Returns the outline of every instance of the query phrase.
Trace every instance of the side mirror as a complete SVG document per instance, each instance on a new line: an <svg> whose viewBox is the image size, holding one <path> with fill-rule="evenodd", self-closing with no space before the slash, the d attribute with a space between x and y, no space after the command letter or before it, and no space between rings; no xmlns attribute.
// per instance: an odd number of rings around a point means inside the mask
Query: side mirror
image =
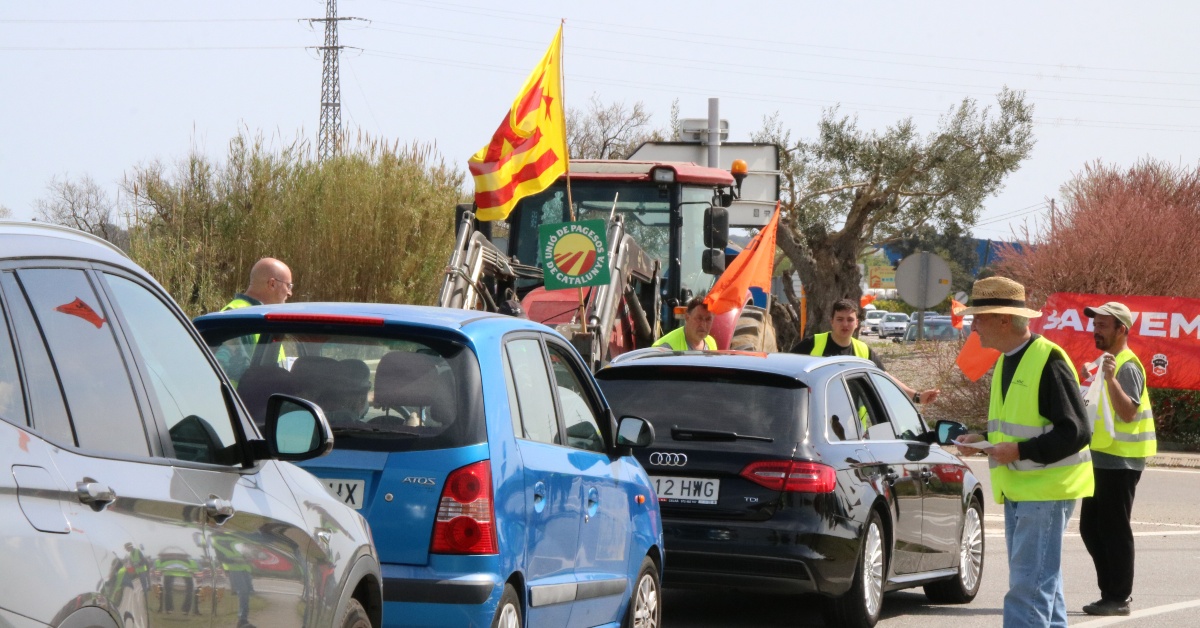
<svg viewBox="0 0 1200 628"><path fill-rule="evenodd" d="M718 205L723 208L727 208L731 206L735 197L732 192L720 192L716 194L714 205Z"/></svg>
<svg viewBox="0 0 1200 628"><path fill-rule="evenodd" d="M617 447L646 447L653 443L655 437L654 428L647 420L633 416L626 416L621 418L618 425L616 443Z"/></svg>
<svg viewBox="0 0 1200 628"><path fill-rule="evenodd" d="M939 444L944 445L952 444L957 437L968 433L967 427L963 424L955 421L945 420L938 420L936 424L937 439Z"/></svg>
<svg viewBox="0 0 1200 628"><path fill-rule="evenodd" d="M729 226L729 218L727 209L719 207L710 207L704 211L703 238L704 245L708 248L724 250L728 246Z"/></svg>
<svg viewBox="0 0 1200 628"><path fill-rule="evenodd" d="M301 461L323 456L333 448L334 441L331 429L320 407L313 403L299 398L280 394L272 394L267 401L265 436L270 457L277 460L290 461Z"/></svg>
<svg viewBox="0 0 1200 628"><path fill-rule="evenodd" d="M702 264L702 270L705 274L716 275L721 274L726 268L726 262L724 250L713 248L703 251Z"/></svg>

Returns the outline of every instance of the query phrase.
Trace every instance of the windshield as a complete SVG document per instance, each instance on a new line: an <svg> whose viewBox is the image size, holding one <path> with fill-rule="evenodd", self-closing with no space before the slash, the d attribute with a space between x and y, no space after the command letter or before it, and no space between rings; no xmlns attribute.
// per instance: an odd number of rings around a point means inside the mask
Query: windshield
<svg viewBox="0 0 1200 628"><path fill-rule="evenodd" d="M319 404L334 431L336 448L393 451L426 450L465 446L487 440L482 416L479 367L472 351L460 343L418 336L394 337L280 331L233 336L210 346L255 421L262 427L269 395L278 393L296 396Z"/></svg>
<svg viewBox="0 0 1200 628"><path fill-rule="evenodd" d="M571 187L571 200L574 204L576 220L609 219L616 200L616 212L625 216L626 230L650 257L659 261L661 275L668 275L670 252L670 195L654 183L574 181ZM505 251L505 240L511 241L511 251L522 264L540 266L542 262L538 241L538 230L541 225L570 221L565 183L560 181L545 190L520 201L509 220L508 230L493 228L493 241ZM683 230L681 248L681 287L691 289L694 294L705 294L715 278L702 272L701 265L703 250L703 214L712 201L714 191L711 187L682 186Z"/></svg>
<svg viewBox="0 0 1200 628"><path fill-rule="evenodd" d="M885 322L907 322L909 317L905 314L901 313L899 314L890 314L885 318Z"/></svg>

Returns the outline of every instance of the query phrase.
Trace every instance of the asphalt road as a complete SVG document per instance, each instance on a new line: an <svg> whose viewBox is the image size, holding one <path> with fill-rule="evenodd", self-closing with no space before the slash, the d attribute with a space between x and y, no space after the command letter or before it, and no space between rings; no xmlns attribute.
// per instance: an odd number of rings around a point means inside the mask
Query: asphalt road
<svg viewBox="0 0 1200 628"><path fill-rule="evenodd" d="M1132 616L1124 618L1095 618L1082 613L1081 606L1099 598L1093 566L1078 534L1078 509L1069 528L1063 552L1065 591L1071 626L1081 628L1097 628L1105 626L1200 628L1200 470L1149 468L1142 476L1134 508L1137 562ZM667 628L792 627L823 627L817 599L760 594L750 590L696 590L666 589L663 594L664 624ZM890 593L885 596L880 627L961 628L965 626L1000 626L1002 619L1001 611L1008 578L1004 540L1002 510L989 499L985 506L985 559L983 584L975 602L960 606L930 605L920 589ZM970 466L986 485L988 479L985 459L973 459Z"/></svg>

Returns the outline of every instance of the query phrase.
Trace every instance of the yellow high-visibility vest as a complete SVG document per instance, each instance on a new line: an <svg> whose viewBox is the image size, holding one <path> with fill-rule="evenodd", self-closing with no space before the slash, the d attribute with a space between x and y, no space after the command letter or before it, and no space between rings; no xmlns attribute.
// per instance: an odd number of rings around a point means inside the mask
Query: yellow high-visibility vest
<svg viewBox="0 0 1200 628"><path fill-rule="evenodd" d="M1054 425L1038 411L1038 395L1042 373L1052 352L1058 352L1074 374L1075 369L1061 348L1043 337L1037 337L1027 348L1010 383L1007 396L1002 394L1002 377L1005 355L1000 356L993 373L988 425L988 441L994 444L1006 442L1023 442L1051 431ZM1028 460L1018 460L1006 465L1000 465L990 458L992 490L996 503L1003 503L1006 498L1013 501L1048 501L1073 499L1092 496L1094 487L1090 448L1086 447L1054 463L1044 465Z"/></svg>

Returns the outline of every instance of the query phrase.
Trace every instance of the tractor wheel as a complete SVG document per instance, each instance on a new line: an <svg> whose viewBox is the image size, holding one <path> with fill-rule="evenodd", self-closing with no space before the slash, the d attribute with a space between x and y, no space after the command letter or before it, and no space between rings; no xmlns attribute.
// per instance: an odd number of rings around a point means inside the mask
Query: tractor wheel
<svg viewBox="0 0 1200 628"><path fill-rule="evenodd" d="M729 348L733 350L761 352L774 352L778 351L774 327L770 314L760 307L747 305L743 310L738 320Z"/></svg>

